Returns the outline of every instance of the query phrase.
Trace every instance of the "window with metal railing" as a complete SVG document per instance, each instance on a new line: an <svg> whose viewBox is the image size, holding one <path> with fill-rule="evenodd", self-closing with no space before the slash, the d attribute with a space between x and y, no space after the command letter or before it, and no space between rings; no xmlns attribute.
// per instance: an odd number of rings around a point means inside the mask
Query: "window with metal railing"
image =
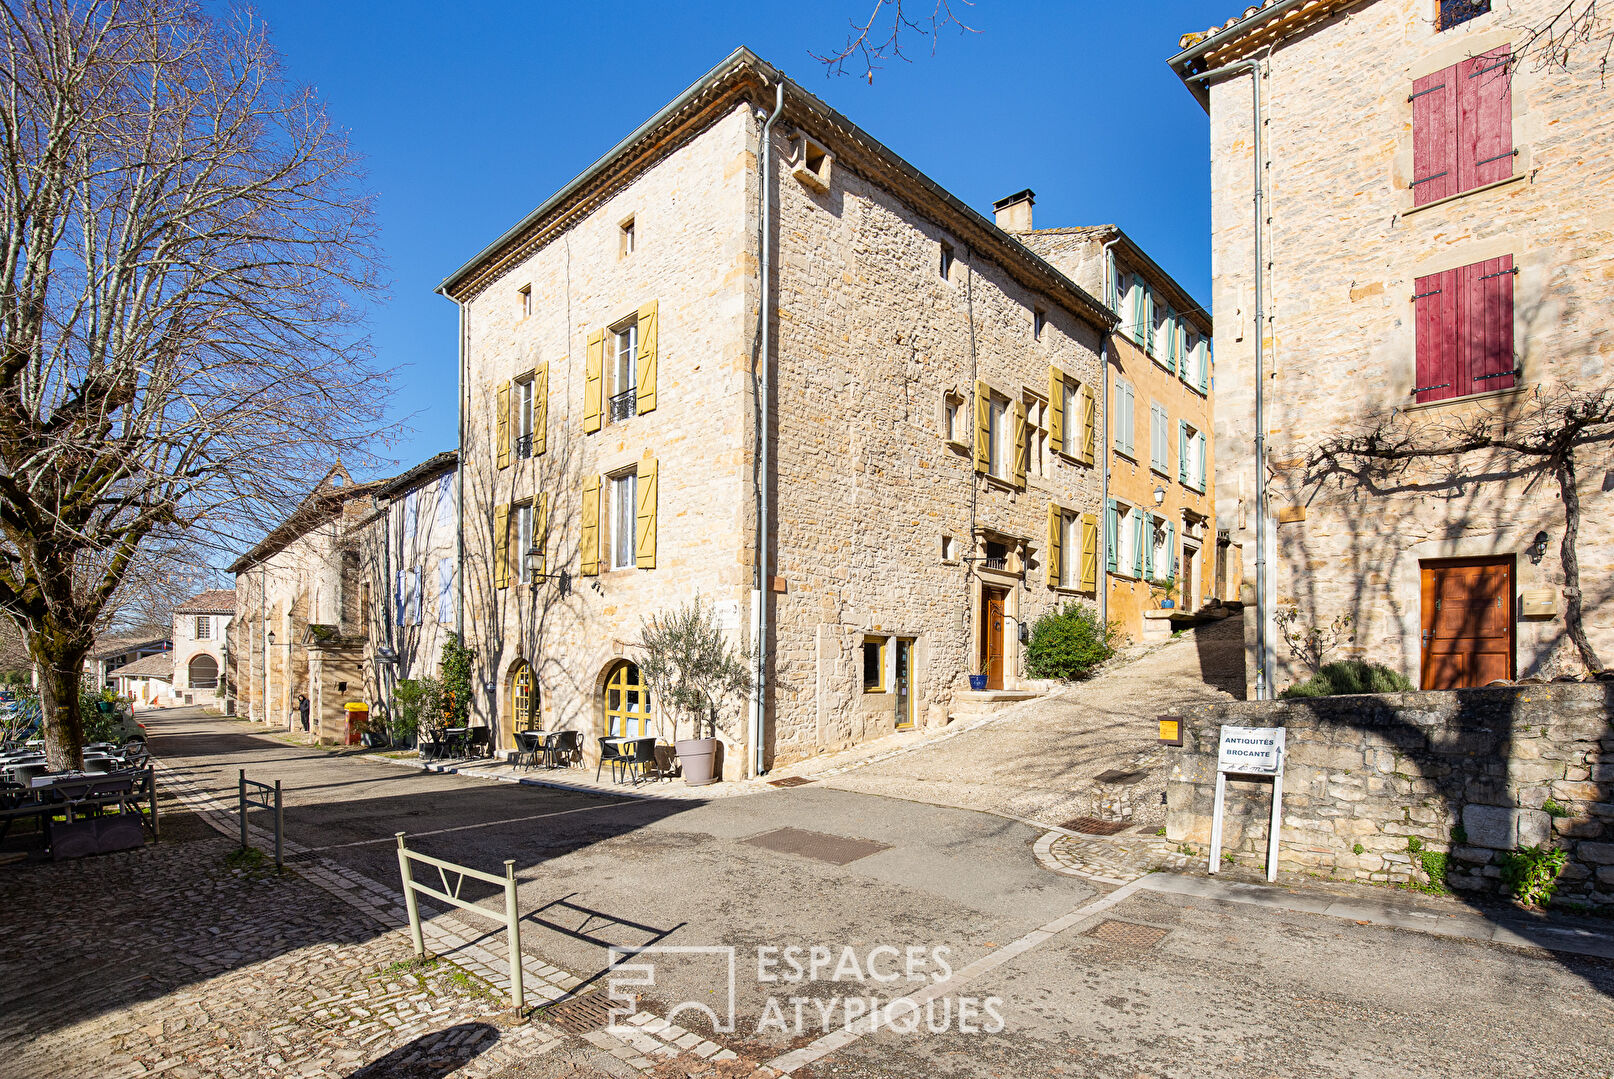
<svg viewBox="0 0 1614 1079"><path fill-rule="evenodd" d="M1439 30L1445 31L1491 11L1491 0L1440 0L1439 9Z"/></svg>
<svg viewBox="0 0 1614 1079"><path fill-rule="evenodd" d="M532 457L533 435L530 433L517 436L515 443L515 452L517 457L521 459L528 459Z"/></svg>
<svg viewBox="0 0 1614 1079"><path fill-rule="evenodd" d="M609 400L609 418L611 422L618 422L634 416L636 412L636 390L631 388L620 393L613 395Z"/></svg>

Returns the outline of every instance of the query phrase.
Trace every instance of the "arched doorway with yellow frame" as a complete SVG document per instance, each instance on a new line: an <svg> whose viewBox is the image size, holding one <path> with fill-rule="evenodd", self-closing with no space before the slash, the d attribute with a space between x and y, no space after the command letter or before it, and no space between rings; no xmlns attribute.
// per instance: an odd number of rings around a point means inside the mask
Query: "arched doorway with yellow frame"
<svg viewBox="0 0 1614 1079"><path fill-rule="evenodd" d="M505 743L504 748L515 748L515 732L539 729L540 723L540 689L536 675L529 663L519 658L511 667L507 682L507 706L505 714L507 722L501 724L501 742Z"/></svg>
<svg viewBox="0 0 1614 1079"><path fill-rule="evenodd" d="M603 711L605 732L608 737L644 738L654 736L652 703L650 693L636 664L626 661L618 661L608 670L603 691Z"/></svg>

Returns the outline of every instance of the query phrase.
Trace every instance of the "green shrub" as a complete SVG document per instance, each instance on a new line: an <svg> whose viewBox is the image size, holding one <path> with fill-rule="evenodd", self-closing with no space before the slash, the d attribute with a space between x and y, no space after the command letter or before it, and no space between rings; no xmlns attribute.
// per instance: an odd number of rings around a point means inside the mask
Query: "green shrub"
<svg viewBox="0 0 1614 1079"><path fill-rule="evenodd" d="M1430 887L1444 892L1450 890L1446 878L1448 867L1448 853L1429 850L1423 850L1419 855L1419 859L1428 878Z"/></svg>
<svg viewBox="0 0 1614 1079"><path fill-rule="evenodd" d="M1545 905L1556 891L1558 877L1567 862L1567 851L1539 845L1519 848L1515 851L1503 854L1501 860L1502 884L1520 901L1532 906Z"/></svg>
<svg viewBox="0 0 1614 1079"><path fill-rule="evenodd" d="M1284 698L1321 697L1356 694L1404 692L1414 688L1402 674L1381 665L1349 660L1326 664L1310 678L1287 688L1279 695Z"/></svg>
<svg viewBox="0 0 1614 1079"><path fill-rule="evenodd" d="M1105 625L1091 607L1073 603L1042 616L1032 625L1026 651L1028 671L1034 678L1072 679L1083 677L1114 654L1115 624Z"/></svg>

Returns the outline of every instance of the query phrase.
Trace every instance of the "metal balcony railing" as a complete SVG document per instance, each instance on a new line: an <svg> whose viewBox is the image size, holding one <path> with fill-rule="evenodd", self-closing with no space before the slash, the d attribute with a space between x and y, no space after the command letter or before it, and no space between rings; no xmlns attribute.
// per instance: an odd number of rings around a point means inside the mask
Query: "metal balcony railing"
<svg viewBox="0 0 1614 1079"><path fill-rule="evenodd" d="M517 437L515 441L515 452L518 459L529 459L532 455L533 435L529 433Z"/></svg>
<svg viewBox="0 0 1614 1079"><path fill-rule="evenodd" d="M631 389L615 395L609 399L609 417L612 422L621 421L636 415L636 390Z"/></svg>

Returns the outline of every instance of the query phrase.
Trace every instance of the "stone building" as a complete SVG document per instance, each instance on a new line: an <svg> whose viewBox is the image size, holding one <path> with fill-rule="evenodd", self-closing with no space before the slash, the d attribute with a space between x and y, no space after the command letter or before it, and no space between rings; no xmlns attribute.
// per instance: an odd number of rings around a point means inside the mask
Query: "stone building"
<svg viewBox="0 0 1614 1079"><path fill-rule="evenodd" d="M583 730L589 745L608 732L678 737L640 684L635 645L643 618L701 597L740 645L762 641L767 664L759 705L729 701L721 720L728 776L741 775L1029 691L1018 629L1061 602L1096 599L1101 482L1095 466L1101 343L1115 316L1087 291L765 62L740 49L446 280L439 290L459 305L463 333L464 625L480 669L476 714L505 748L522 725ZM1077 403L1048 396L1059 379ZM969 674L990 687L972 698Z"/></svg>
<svg viewBox="0 0 1614 1079"><path fill-rule="evenodd" d="M174 643L168 635L169 630L157 627L130 629L98 636L85 661L85 682L90 687L103 688L111 684L113 671L149 656L170 653Z"/></svg>
<svg viewBox="0 0 1614 1079"><path fill-rule="evenodd" d="M176 704L219 705L225 698L220 692L228 629L234 613L236 592L232 589L216 589L203 592L176 605L173 616L172 693Z"/></svg>
<svg viewBox="0 0 1614 1079"><path fill-rule="evenodd" d="M1568 70L1519 58L1528 30L1561 8L1545 0L1492 5L1488 0L1269 0L1215 28L1186 36L1171 64L1209 113L1217 358L1216 515L1252 552L1265 519L1267 610L1248 620L1251 684L1264 695L1298 676L1272 621L1278 608L1295 607L1304 626L1352 618L1339 658L1354 656L1388 664L1424 688L1443 689L1581 668L1565 637L1566 581L1558 550L1567 526L1560 476L1540 461L1497 448L1414 461L1388 474L1352 458L1335 467L1317 451L1331 440L1380 428L1411 448L1439 447L1466 424L1521 431L1552 420L1553 405L1610 389L1614 331L1606 312L1614 263L1614 132L1593 56L1573 55ZM1605 441L1578 450L1579 544L1587 636L1605 660L1614 646L1610 572L1614 567L1614 476Z"/></svg>
<svg viewBox="0 0 1614 1079"><path fill-rule="evenodd" d="M1103 428L1107 455L1103 534L1108 619L1134 640L1170 635L1174 613L1181 625L1201 609L1239 598L1240 550L1218 526L1215 515L1214 469L1210 435L1214 410L1211 371L1212 322L1209 314L1117 225L1032 228L1033 193L1026 190L996 203L999 224L1085 289L1103 298L1120 321L1106 343Z"/></svg>
<svg viewBox="0 0 1614 1079"><path fill-rule="evenodd" d="M235 578L235 616L228 629L228 669L237 712L270 726L301 733L296 699L305 694L311 702L310 741L339 742L346 736L345 704L363 692L366 637L355 588L360 560L349 531L369 514L385 480L354 485L344 468L337 464L296 510L251 550L226 568Z"/></svg>
<svg viewBox="0 0 1614 1079"><path fill-rule="evenodd" d="M181 702L182 698L176 699L174 688L174 652L158 652L147 655L109 671L105 679L119 696L126 698L134 704L149 707L165 707Z"/></svg>

